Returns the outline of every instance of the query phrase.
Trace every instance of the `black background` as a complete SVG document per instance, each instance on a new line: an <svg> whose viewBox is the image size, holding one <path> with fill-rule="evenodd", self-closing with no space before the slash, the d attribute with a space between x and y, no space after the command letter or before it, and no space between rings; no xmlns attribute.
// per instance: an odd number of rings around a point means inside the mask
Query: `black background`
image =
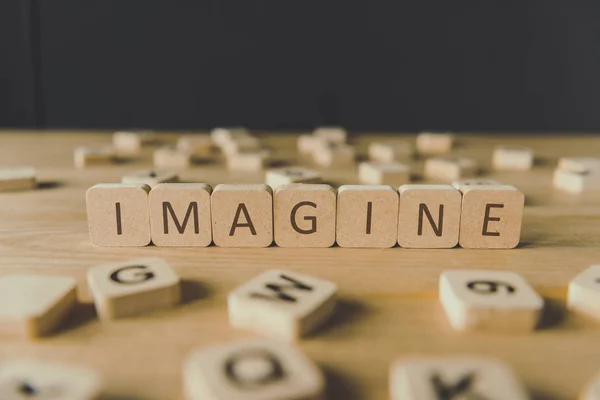
<svg viewBox="0 0 600 400"><path fill-rule="evenodd" d="M407 130L430 129L476 130L579 130L600 128L600 4L596 1L380 1L324 1L82 0L32 1L0 0L0 46L7 47L9 63L0 65L0 84L9 84L9 92L0 91L0 125L37 124L44 127L109 128L126 127L171 128L208 128L218 125L243 125L259 129L306 129L322 124L340 124L354 130ZM17 14L30 7L27 18L11 18L4 12L5 3Z"/></svg>

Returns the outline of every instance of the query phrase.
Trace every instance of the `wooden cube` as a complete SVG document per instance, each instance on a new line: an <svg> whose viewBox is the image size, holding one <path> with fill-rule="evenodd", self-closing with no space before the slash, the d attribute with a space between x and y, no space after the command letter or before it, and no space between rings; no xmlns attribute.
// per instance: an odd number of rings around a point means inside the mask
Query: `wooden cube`
<svg viewBox="0 0 600 400"><path fill-rule="evenodd" d="M123 176L121 181L122 183L139 184L145 184L149 186L153 187L161 183L167 183L177 182L179 178L177 173L165 171L146 170L142 170L127 174Z"/></svg>
<svg viewBox="0 0 600 400"><path fill-rule="evenodd" d="M148 195L150 187L144 184L122 184L98 184L90 188L86 193L87 215L91 242L97 246L147 246L151 240L149 214Z"/></svg>
<svg viewBox="0 0 600 400"><path fill-rule="evenodd" d="M229 171L236 172L251 172L262 171L268 163L270 153L266 150L256 149L254 150L245 150L241 152L236 152L227 156L227 167Z"/></svg>
<svg viewBox="0 0 600 400"><path fill-rule="evenodd" d="M497 360L471 356L408 356L396 361L392 366L390 374L390 399L395 400L422 400L429 399L450 400L457 399L474 400L495 399L526 400L530 399L526 389L511 370Z"/></svg>
<svg viewBox="0 0 600 400"><path fill-rule="evenodd" d="M454 180L451 185L458 190L461 190L463 187L471 185L502 185L502 183L496 180L491 179L487 178L469 178L471 179L466 179Z"/></svg>
<svg viewBox="0 0 600 400"><path fill-rule="evenodd" d="M368 148L369 159L376 162L383 163L393 163L399 161L408 161L412 156L414 151L412 145L403 140L388 140L384 141L380 141L371 143Z"/></svg>
<svg viewBox="0 0 600 400"><path fill-rule="evenodd" d="M558 164L558 168L565 171L576 172L582 173L587 172L600 171L600 157L560 157Z"/></svg>
<svg viewBox="0 0 600 400"><path fill-rule="evenodd" d="M189 154L193 157L201 157L205 158L211 156L213 151L213 142L209 134L191 134L187 135L184 135L178 138L177 145L177 150L185 154Z"/></svg>
<svg viewBox="0 0 600 400"><path fill-rule="evenodd" d="M0 168L0 192L9 191L22 191L35 189L37 185L36 180L36 170L32 167L16 167L12 168Z"/></svg>
<svg viewBox="0 0 600 400"><path fill-rule="evenodd" d="M313 154L315 162L322 167L346 167L354 165L355 161L355 151L354 147L346 144L329 143L324 146L317 146Z"/></svg>
<svg viewBox="0 0 600 400"><path fill-rule="evenodd" d="M136 315L155 310L173 307L180 303L180 280L177 274L165 260L158 258L146 258L123 262L118 262L101 265L87 269L87 280L94 302L97 314L102 319L114 319Z"/></svg>
<svg viewBox="0 0 600 400"><path fill-rule="evenodd" d="M328 184L291 184L280 186L276 189L274 197L274 211L275 243L281 247L331 247L335 242L336 218L336 191Z"/></svg>
<svg viewBox="0 0 600 400"><path fill-rule="evenodd" d="M336 300L337 285L328 281L288 271L276 270L269 270L239 286L228 295L229 322L232 327L247 329L275 339L290 341L295 340L312 332L326 321L334 311Z"/></svg>
<svg viewBox="0 0 600 400"><path fill-rule="evenodd" d="M337 191L337 216L336 241L340 247L387 248L394 247L397 241L398 219L398 194L391 186L365 185L343 185Z"/></svg>
<svg viewBox="0 0 600 400"><path fill-rule="evenodd" d="M570 311L578 312L593 318L600 320L600 265L593 265L580 273L575 278L570 281L568 289L568 307Z"/></svg>
<svg viewBox="0 0 600 400"><path fill-rule="evenodd" d="M347 139L347 131L343 127L335 126L322 126L317 128L313 131L313 135L317 137L322 138L328 141L328 142L341 144L346 143Z"/></svg>
<svg viewBox="0 0 600 400"><path fill-rule="evenodd" d="M191 162L191 156L189 153L180 151L176 148L172 146L165 146L155 150L153 156L153 163L156 168L171 168L184 169L189 167Z"/></svg>
<svg viewBox="0 0 600 400"><path fill-rule="evenodd" d="M95 147L79 146L74 149L74 164L76 168L83 168L91 166L106 165L114 163L116 159L116 151L111 147L106 146L104 147Z"/></svg>
<svg viewBox="0 0 600 400"><path fill-rule="evenodd" d="M463 194L459 243L462 248L513 248L518 245L520 238L524 204L524 194L516 188L506 185L469 185L460 190Z"/></svg>
<svg viewBox="0 0 600 400"><path fill-rule="evenodd" d="M398 227L398 243L401 247L410 248L452 248L458 244L461 215L461 206L462 198L461 193L450 185L403 185L399 188L400 200Z"/></svg>
<svg viewBox="0 0 600 400"><path fill-rule="evenodd" d="M359 164L358 173L358 178L361 183L371 185L387 185L396 187L410 182L411 174L410 167L404 164L398 163L385 163L363 162Z"/></svg>
<svg viewBox="0 0 600 400"><path fill-rule="evenodd" d="M154 187L149 195L149 204L152 242L157 246L170 246L205 247L210 245L212 241L212 228L210 198L212 188L204 183L163 183Z"/></svg>
<svg viewBox="0 0 600 400"><path fill-rule="evenodd" d="M273 241L273 197L271 187L260 184L220 184L215 187L211 199L211 207L213 239L215 245L222 247L269 247Z"/></svg>
<svg viewBox="0 0 600 400"><path fill-rule="evenodd" d="M74 307L77 299L76 290L76 281L70 277L35 275L7 275L0 278L0 334L17 336L27 338L35 338L43 336L55 330Z"/></svg>
<svg viewBox="0 0 600 400"><path fill-rule="evenodd" d="M592 170L580 172L576 171L557 169L555 169L553 175L553 184L555 188L573 193L596 192L600 190L600 171Z"/></svg>
<svg viewBox="0 0 600 400"><path fill-rule="evenodd" d="M508 333L528 332L535 329L540 318L543 306L543 300L523 278L513 272L505 271L473 270L454 270L443 272L440 277L440 300L452 327L458 331L484 331Z"/></svg>
<svg viewBox="0 0 600 400"><path fill-rule="evenodd" d="M421 132L417 135L416 142L417 150L419 154L432 155L437 155L450 152L452 148L454 139L454 135L450 133Z"/></svg>
<svg viewBox="0 0 600 400"><path fill-rule="evenodd" d="M156 141L156 136L152 131L118 131L113 134L113 146L116 151L121 154L137 154L145 146Z"/></svg>
<svg viewBox="0 0 600 400"><path fill-rule="evenodd" d="M306 134L299 136L297 142L297 147L300 154L307 155L312 155L315 150L319 145L319 144L323 139L322 137Z"/></svg>
<svg viewBox="0 0 600 400"><path fill-rule="evenodd" d="M430 158L426 160L424 173L426 178L434 180L450 181L457 180L467 177L472 177L476 175L478 171L477 163L472 159L461 157L441 156L439 157Z"/></svg>
<svg viewBox="0 0 600 400"><path fill-rule="evenodd" d="M321 182L321 176L319 172L311 169L299 166L291 166L291 167L272 169L266 170L266 184L273 188L277 188L279 186L294 183L317 183Z"/></svg>
<svg viewBox="0 0 600 400"><path fill-rule="evenodd" d="M210 134L212 140L216 145L220 147L231 140L250 136L250 132L247 128L241 127L217 127L212 130Z"/></svg>
<svg viewBox="0 0 600 400"><path fill-rule="evenodd" d="M60 363L41 361L30 359L11 359L0 362L0 398L6 400L44 399L53 400L95 400L99 398L101 390L101 379L99 374L92 370L78 366L68 365Z"/></svg>
<svg viewBox="0 0 600 400"><path fill-rule="evenodd" d="M494 149L493 156L493 165L496 170L528 170L532 168L534 160L534 153L532 149L528 147L518 146L499 146Z"/></svg>
<svg viewBox="0 0 600 400"><path fill-rule="evenodd" d="M238 138L229 140L221 144L221 150L228 158L235 154L245 152L259 152L261 149L260 141L258 138L251 136L246 136Z"/></svg>
<svg viewBox="0 0 600 400"><path fill-rule="evenodd" d="M183 374L185 399L190 400L223 400L227 399L244 400L274 399L281 400L324 400L325 380L321 372L311 360L296 349L283 343L262 339L251 339L233 343L203 347L192 352L185 360Z"/></svg>

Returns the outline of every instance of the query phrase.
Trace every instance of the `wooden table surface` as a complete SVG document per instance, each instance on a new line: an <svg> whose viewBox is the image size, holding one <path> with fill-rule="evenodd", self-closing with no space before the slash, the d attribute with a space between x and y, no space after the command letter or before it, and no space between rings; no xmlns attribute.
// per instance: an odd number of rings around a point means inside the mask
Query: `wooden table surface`
<svg viewBox="0 0 600 400"><path fill-rule="evenodd" d="M485 169L484 175L518 187L527 195L521 244L514 250L475 250L465 249L423 250L395 248L382 250L333 248L321 249L290 249L274 247L257 249L201 248L95 248L88 240L84 191L99 182L118 182L124 173L150 166L152 149L145 150L138 160L112 166L75 170L71 155L76 145L110 144L109 133L53 132L5 132L0 133L0 166L32 165L38 168L39 188L34 191L0 194L0 274L31 273L72 276L78 280L81 303L62 328L52 336L36 341L0 337L0 358L22 356L87 365L100 371L104 379L106 399L177 399L182 397L182 361L193 348L254 336L250 333L228 328L226 294L241 283L269 268L288 269L334 281L340 286L340 304L334 317L324 328L298 344L326 373L330 399L388 399L388 369L394 358L409 354L475 354L495 357L508 363L522 378L535 399L574 399L584 383L600 369L600 324L564 310L568 281L587 266L600 262L600 195L571 195L552 188L551 173L559 156L600 155L600 136L460 135L454 154L476 158ZM437 298L438 275L444 270L461 268L515 271L525 277L547 301L541 328L529 335L457 334L450 328ZM168 259L184 280L184 303L175 309L101 324L96 317L85 281L86 268L107 262L154 256ZM499 143L534 147L538 161L531 172L490 172L492 148ZM264 182L263 174L231 175L220 160L211 164L195 166L181 173L182 180L206 182L212 185L229 182ZM260 135L266 145L274 149L276 158L294 163L296 135ZM323 169L325 180L335 185L357 183L355 169L349 170ZM365 155L366 144L380 136L353 137L360 154ZM413 162L416 172L422 171L422 161ZM174 141L176 136L163 136L166 141ZM404 136L414 143L414 135Z"/></svg>

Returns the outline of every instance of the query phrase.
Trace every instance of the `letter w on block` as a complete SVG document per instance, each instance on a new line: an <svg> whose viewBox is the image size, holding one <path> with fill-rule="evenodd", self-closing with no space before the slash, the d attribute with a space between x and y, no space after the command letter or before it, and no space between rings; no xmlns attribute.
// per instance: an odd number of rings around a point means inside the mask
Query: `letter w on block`
<svg viewBox="0 0 600 400"><path fill-rule="evenodd" d="M249 329L273 338L291 341L312 331L324 322L333 312L336 300L337 285L328 281L287 271L270 270L242 284L228 295L228 304L230 324L234 327Z"/></svg>

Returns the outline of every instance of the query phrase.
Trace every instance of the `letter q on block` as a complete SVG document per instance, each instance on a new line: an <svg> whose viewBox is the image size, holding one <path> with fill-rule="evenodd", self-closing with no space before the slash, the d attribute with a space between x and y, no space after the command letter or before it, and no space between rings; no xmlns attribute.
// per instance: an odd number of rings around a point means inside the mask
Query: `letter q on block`
<svg viewBox="0 0 600 400"><path fill-rule="evenodd" d="M524 194L514 187L506 185L474 185L472 186L464 186L460 189L463 194L460 231L459 238L459 245L464 248L481 248L485 249L504 248L514 248L519 244L524 206Z"/></svg>

